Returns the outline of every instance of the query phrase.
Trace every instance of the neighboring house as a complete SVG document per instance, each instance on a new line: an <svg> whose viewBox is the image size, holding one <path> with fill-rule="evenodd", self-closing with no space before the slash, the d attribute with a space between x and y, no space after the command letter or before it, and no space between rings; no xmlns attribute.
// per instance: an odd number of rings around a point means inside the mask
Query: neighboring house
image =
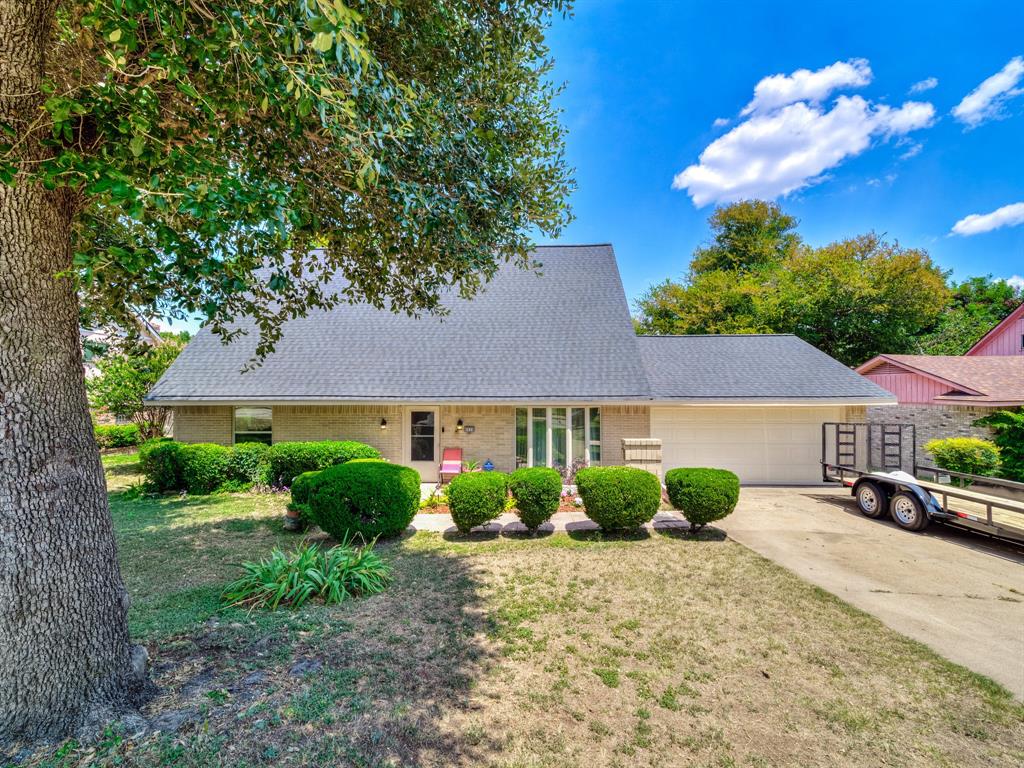
<svg viewBox="0 0 1024 768"><path fill-rule="evenodd" d="M995 326L973 346L965 355L969 356L1024 356L1024 304L1022 304Z"/></svg>
<svg viewBox="0 0 1024 768"><path fill-rule="evenodd" d="M931 460L923 450L924 443L932 439L957 436L991 437L988 429L973 425L976 420L999 409L1024 405L1024 304L990 331L963 356L879 355L857 368L857 372L895 395L898 401L897 408L868 408L868 420L873 423L915 424L918 463L930 464Z"/></svg>
<svg viewBox="0 0 1024 768"><path fill-rule="evenodd" d="M606 465L624 463L623 439L657 438L663 445L663 466L714 466L736 470L744 483L820 483L821 423L864 418L865 407L895 402L890 394L794 336L718 336L638 337L634 331L612 248L608 245L540 247L535 254L543 268L533 273L506 264L472 301L446 295L447 316L413 318L362 305L342 305L287 322L274 352L256 369L241 373L257 342L252 334L225 345L205 328L193 339L150 393L149 400L174 408L174 437L180 440L217 442L355 439L375 445L388 460L414 466L426 480L435 480L442 449L461 446L465 457L507 471L526 465L566 466L577 460Z"/></svg>

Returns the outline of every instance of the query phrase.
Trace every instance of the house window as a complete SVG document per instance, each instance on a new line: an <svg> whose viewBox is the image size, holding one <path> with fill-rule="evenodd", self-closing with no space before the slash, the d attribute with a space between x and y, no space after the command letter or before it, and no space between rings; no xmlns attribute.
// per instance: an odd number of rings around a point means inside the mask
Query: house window
<svg viewBox="0 0 1024 768"><path fill-rule="evenodd" d="M239 407L234 409L234 443L259 442L268 444L272 443L272 408Z"/></svg>
<svg viewBox="0 0 1024 768"><path fill-rule="evenodd" d="M578 460L596 464L600 463L601 453L600 449L601 427L599 408L533 407L516 409L516 467L533 466L565 467Z"/></svg>

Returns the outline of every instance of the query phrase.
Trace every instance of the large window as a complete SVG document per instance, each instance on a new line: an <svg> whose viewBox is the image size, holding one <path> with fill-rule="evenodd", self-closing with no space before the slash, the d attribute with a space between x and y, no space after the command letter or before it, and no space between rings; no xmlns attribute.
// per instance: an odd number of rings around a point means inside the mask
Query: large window
<svg viewBox="0 0 1024 768"><path fill-rule="evenodd" d="M598 464L601 457L600 445L601 433L600 408L544 407L516 408L516 466L548 466L556 468L569 466L577 460Z"/></svg>
<svg viewBox="0 0 1024 768"><path fill-rule="evenodd" d="M268 444L272 443L272 408L237 407L234 411L234 443L259 442Z"/></svg>

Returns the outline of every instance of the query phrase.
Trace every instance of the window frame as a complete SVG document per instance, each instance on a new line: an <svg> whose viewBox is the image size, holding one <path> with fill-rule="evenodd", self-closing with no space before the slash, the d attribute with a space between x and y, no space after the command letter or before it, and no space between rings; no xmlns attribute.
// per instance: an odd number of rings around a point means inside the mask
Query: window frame
<svg viewBox="0 0 1024 768"><path fill-rule="evenodd" d="M518 413L523 409L526 413L526 463L520 466L528 467L539 466L553 467L553 449L552 410L558 408L566 410L565 427L565 450L568 467L578 458L584 459L588 467L595 464L591 457L594 445L600 450L603 425L599 406L575 405L557 405L551 406L527 405L516 407L516 431L513 437L516 467L519 468L520 455L518 449ZM534 411L544 409L545 441L546 455L544 464L534 465ZM572 409L582 409L584 413L584 456L576 456L573 451L572 428ZM591 422L593 412L597 412L599 433L597 439L592 439ZM600 458L595 463L600 466Z"/></svg>
<svg viewBox="0 0 1024 768"><path fill-rule="evenodd" d="M238 445L238 436L252 435L269 436L270 439L268 444L273 444L273 406L236 406L232 408L232 445ZM239 410L251 410L268 411L270 416L270 429L265 431L243 430L237 430L237 418ZM260 440L247 442L263 442Z"/></svg>

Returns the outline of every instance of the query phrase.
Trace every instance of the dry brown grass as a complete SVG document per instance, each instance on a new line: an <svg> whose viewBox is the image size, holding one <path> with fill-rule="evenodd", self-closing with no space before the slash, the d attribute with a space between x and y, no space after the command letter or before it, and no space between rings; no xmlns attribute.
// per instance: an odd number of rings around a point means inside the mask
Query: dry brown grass
<svg viewBox="0 0 1024 768"><path fill-rule="evenodd" d="M224 554L191 572L182 561L179 585L164 556L143 557L142 542L192 558L206 544L221 553L279 541L276 505L242 498L176 508L162 520L139 521L154 510L118 502L118 527L133 544L124 568L143 604L147 578L161 579L158 608L139 605L162 694L147 714L183 712L189 716L178 733L131 742L114 732L101 746L41 760L48 765L105 764L211 766L281 765L565 767L718 765L951 766L1021 765L1024 760L1024 710L999 686L954 665L713 531L700 540L659 535L610 542L560 535L536 539L452 539L424 533L382 545L396 580L385 594L331 608L249 615L186 606L197 589L214 593L225 578ZM185 605L172 617L175 594Z"/></svg>

